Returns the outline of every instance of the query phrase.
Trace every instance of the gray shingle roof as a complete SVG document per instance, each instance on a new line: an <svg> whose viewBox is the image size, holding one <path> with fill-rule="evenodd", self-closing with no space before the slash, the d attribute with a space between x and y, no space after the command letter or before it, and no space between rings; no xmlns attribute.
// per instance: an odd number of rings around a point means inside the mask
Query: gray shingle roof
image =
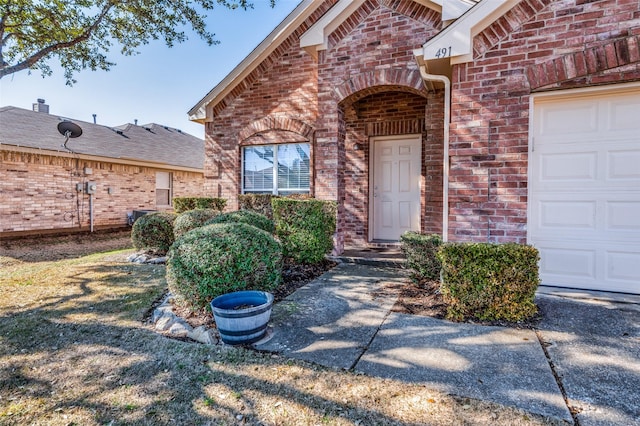
<svg viewBox="0 0 640 426"><path fill-rule="evenodd" d="M73 119L67 119L81 126L84 133L78 138L68 140L67 147L75 153L118 159L153 162L176 166L203 169L204 163L204 141L180 130L156 124L138 125L128 124L114 128ZM0 145L10 145L54 151L69 152L62 146L66 138L57 131L57 124L66 118L51 114L37 112L10 106L0 107Z"/></svg>

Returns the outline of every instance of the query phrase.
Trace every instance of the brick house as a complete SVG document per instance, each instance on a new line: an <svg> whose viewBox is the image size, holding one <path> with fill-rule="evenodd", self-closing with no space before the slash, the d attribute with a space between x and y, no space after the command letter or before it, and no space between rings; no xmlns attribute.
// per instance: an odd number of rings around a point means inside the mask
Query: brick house
<svg viewBox="0 0 640 426"><path fill-rule="evenodd" d="M639 0L305 0L242 62L189 111L190 118L205 126L205 193L229 198L231 207L237 206L237 194L256 192L278 193L305 192L338 202L336 250L395 242L406 229L441 234L446 240L531 243L541 250L541 275L545 284L581 288L640 293L640 104L640 4Z"/></svg>
<svg viewBox="0 0 640 426"><path fill-rule="evenodd" d="M0 236L5 237L49 233L62 233L126 227L129 214L136 210L170 210L173 196L202 196L203 181L204 141L175 129L155 124L138 126L131 124L113 128L101 125L73 120L82 130L81 137L69 139L64 148L65 137L56 128L65 119L48 113L48 106L40 99L32 111L9 106L0 108L0 216Z"/></svg>

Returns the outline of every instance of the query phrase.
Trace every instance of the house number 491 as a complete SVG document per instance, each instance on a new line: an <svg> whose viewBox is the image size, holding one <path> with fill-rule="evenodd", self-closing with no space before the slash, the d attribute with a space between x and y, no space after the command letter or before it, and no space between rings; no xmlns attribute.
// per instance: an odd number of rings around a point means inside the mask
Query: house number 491
<svg viewBox="0 0 640 426"><path fill-rule="evenodd" d="M438 49L435 55L436 58L445 58L451 56L451 46L447 47L445 47Z"/></svg>

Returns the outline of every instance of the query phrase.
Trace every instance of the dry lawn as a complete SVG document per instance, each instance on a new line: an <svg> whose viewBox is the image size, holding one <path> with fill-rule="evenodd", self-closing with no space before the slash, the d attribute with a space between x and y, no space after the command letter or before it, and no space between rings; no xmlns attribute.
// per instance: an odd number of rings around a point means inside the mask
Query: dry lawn
<svg viewBox="0 0 640 426"><path fill-rule="evenodd" d="M307 363L239 348L208 346L169 339L156 333L141 320L154 301L165 291L164 266L131 264L124 261L131 249L86 255L82 241L66 241L64 256L55 244L28 248L0 247L0 425L180 424L323 425L475 425L482 424L545 425L553 422L511 408L444 395L421 386L328 369ZM28 253L43 250L51 255L41 255L34 256ZM129 245L127 240L110 248Z"/></svg>

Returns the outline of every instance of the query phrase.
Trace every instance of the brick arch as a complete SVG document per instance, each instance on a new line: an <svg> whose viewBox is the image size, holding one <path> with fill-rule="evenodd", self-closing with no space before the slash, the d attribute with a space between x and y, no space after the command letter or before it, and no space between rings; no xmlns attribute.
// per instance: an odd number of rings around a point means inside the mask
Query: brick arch
<svg viewBox="0 0 640 426"><path fill-rule="evenodd" d="M295 133L309 140L315 128L301 120L286 116L268 116L254 121L243 128L239 133L239 138L241 142L260 132L273 131L286 131Z"/></svg>
<svg viewBox="0 0 640 426"><path fill-rule="evenodd" d="M363 72L352 77L333 89L332 94L335 100L339 103L354 102L367 96L373 94L391 90L406 91L426 97L426 91L424 87L423 81L418 70L414 70L401 68L392 68Z"/></svg>
<svg viewBox="0 0 640 426"><path fill-rule="evenodd" d="M605 44L568 54L537 64L532 65L527 68L526 73L530 86L532 90L537 88L599 73L611 69L640 62L640 57L637 52L640 44L640 36L634 36L613 40Z"/></svg>

